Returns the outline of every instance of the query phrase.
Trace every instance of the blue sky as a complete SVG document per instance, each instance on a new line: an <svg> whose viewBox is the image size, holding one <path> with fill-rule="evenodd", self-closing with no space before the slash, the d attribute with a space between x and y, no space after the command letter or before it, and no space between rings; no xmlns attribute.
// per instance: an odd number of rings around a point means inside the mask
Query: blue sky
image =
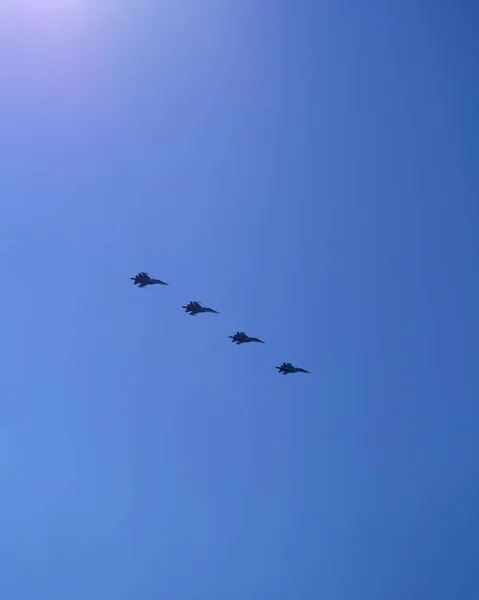
<svg viewBox="0 0 479 600"><path fill-rule="evenodd" d="M10 0L0 7L0 250L3 263L0 412L0 597L10 600L207 599L475 600L479 597L478 287L478 8L471 2L182 0ZM143 269L171 285L137 290L128 278ZM180 305L198 299L222 314L186 317ZM266 340L266 345L234 346L227 337L239 329ZM311 371L312 375L279 376L273 367L286 359Z"/></svg>

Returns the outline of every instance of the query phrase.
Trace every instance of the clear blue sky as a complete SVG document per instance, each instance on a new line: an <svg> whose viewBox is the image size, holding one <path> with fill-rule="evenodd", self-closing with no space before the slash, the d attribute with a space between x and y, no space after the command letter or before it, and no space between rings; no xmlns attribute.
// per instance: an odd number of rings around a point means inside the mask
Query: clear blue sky
<svg viewBox="0 0 479 600"><path fill-rule="evenodd" d="M0 9L0 254L2 259L0 395L0 598L7 600L320 600L477 600L479 596L478 275L479 169L478 117L479 9L475 1L300 0L4 0ZM128 277L143 269L171 284L138 291ZM189 318L180 305L197 299L222 313ZM266 340L266 345L234 346L227 337L239 329ZM279 376L274 368L285 360L307 368L312 375Z"/></svg>

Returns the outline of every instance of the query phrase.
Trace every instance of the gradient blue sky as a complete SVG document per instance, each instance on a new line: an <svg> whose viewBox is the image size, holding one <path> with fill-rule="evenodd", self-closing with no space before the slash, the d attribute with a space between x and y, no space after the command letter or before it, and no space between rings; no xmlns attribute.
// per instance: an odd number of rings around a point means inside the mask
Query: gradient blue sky
<svg viewBox="0 0 479 600"><path fill-rule="evenodd" d="M302 0L6 0L0 9L0 248L3 266L0 413L0 598L7 600L267 600L475 600L479 599L478 282L479 162L478 123L479 6L473 1ZM172 284L141 291L128 278L143 269ZM180 305L193 298L222 311L220 315L185 316ZM268 343L237 348L227 337L240 328ZM274 368L284 360L306 367L312 375L279 376Z"/></svg>

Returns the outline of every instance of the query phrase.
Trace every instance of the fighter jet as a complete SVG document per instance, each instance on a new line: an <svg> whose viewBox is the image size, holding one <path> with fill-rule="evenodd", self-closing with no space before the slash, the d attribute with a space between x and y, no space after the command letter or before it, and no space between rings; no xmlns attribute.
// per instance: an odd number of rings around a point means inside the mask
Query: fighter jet
<svg viewBox="0 0 479 600"><path fill-rule="evenodd" d="M168 284L158 279L151 278L148 273L144 272L140 272L134 277L129 278L134 281L134 285L138 285L139 288L143 288L149 285L158 284L164 285L168 285Z"/></svg>
<svg viewBox="0 0 479 600"><path fill-rule="evenodd" d="M191 316L195 316L199 313L204 313L209 312L217 314L219 314L219 312L207 307L203 307L199 302L193 301L189 302L186 306L182 306L185 310L185 312L190 314Z"/></svg>
<svg viewBox="0 0 479 600"><path fill-rule="evenodd" d="M245 332L235 332L237 333L233 336L229 336L232 340L232 342L237 344L238 345L251 342L265 343L265 342L257 338L248 336Z"/></svg>
<svg viewBox="0 0 479 600"><path fill-rule="evenodd" d="M299 373L297 372L306 373L310 373L310 372L304 369L295 367L290 363L283 362L283 363L280 367L276 367L279 371L279 373L281 373L285 375L292 373Z"/></svg>

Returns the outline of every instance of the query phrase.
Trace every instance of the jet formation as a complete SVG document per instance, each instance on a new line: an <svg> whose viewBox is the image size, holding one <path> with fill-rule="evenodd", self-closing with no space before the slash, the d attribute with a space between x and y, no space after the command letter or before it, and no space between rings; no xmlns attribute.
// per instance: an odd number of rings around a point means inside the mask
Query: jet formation
<svg viewBox="0 0 479 600"><path fill-rule="evenodd" d="M251 337L249 336L244 332L235 332L237 333L233 336L229 336L232 340L232 342L238 344L236 345L240 345L244 343L256 342L261 343L265 343L265 342L255 337Z"/></svg>
<svg viewBox="0 0 479 600"><path fill-rule="evenodd" d="M168 284L158 279L151 278L148 273L144 272L140 272L130 279L134 281L134 285L138 285L139 288L143 288L149 285L159 284L167 286Z"/></svg>
<svg viewBox="0 0 479 600"><path fill-rule="evenodd" d="M150 285L158 284L167 286L170 285L158 279L152 278L147 272L139 272L138 274L130 278L138 288L144 288ZM202 313L210 313L219 314L219 312L211 308L207 307L196 301L190 301L187 305L181 306L189 316L195 316ZM255 342L264 344L265 342L258 338L249 336L244 332L237 331L233 336L229 336L233 343L238 345ZM275 367L279 373L285 375L295 373L311 373L303 368L295 367L290 363L283 362L280 367Z"/></svg>
<svg viewBox="0 0 479 600"><path fill-rule="evenodd" d="M185 312L190 314L191 316L195 316L200 313L208 313L206 312L212 313L219 314L219 312L210 308L202 306L199 302L195 301L190 301L186 306L182 306L185 310Z"/></svg>
<svg viewBox="0 0 479 600"><path fill-rule="evenodd" d="M279 367L274 367L280 371L278 372L284 375L285 375L293 373L310 373L310 372L302 368L298 368L294 367L291 363L282 362L284 363Z"/></svg>

